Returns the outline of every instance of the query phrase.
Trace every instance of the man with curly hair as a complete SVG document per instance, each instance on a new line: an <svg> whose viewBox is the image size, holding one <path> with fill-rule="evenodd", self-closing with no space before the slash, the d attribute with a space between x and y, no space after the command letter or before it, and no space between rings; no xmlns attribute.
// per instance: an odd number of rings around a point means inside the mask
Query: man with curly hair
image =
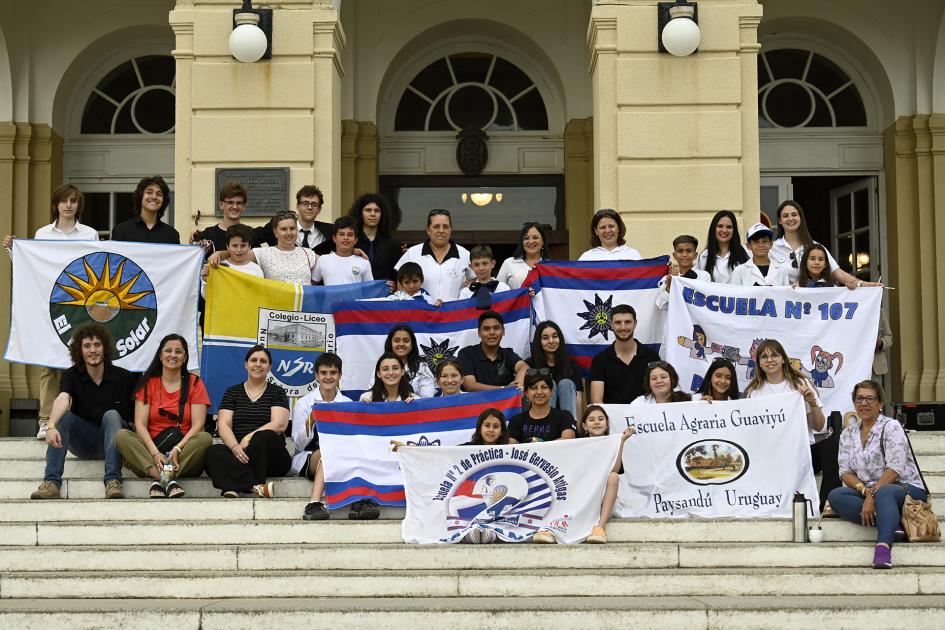
<svg viewBox="0 0 945 630"><path fill-rule="evenodd" d="M63 372L60 381L60 392L53 402L46 434L47 451L44 479L37 490L31 494L31 499L59 499L66 454L68 450L81 459L105 459L104 481L106 498L115 499L124 497L121 478L122 457L115 445L115 434L133 418L133 396L136 380L130 372L112 364L114 353L114 340L108 329L96 322L79 327L73 335L70 347L71 367Z"/></svg>

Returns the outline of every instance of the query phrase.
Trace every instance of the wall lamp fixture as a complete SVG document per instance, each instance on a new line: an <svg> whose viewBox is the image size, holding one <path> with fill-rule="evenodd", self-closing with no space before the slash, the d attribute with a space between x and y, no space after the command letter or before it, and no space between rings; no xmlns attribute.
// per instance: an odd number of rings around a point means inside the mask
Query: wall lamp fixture
<svg viewBox="0 0 945 630"><path fill-rule="evenodd" d="M679 0L675 2L658 2L658 39L660 52L667 52L675 56L684 57L689 55L697 50L701 40L701 33L698 23L698 3Z"/></svg>
<svg viewBox="0 0 945 630"><path fill-rule="evenodd" d="M253 8L251 0L244 0L241 8L233 10L233 29L230 34L228 42L229 49L233 57L242 62L249 63L255 62L261 59L271 59L272 53L272 8Z"/></svg>

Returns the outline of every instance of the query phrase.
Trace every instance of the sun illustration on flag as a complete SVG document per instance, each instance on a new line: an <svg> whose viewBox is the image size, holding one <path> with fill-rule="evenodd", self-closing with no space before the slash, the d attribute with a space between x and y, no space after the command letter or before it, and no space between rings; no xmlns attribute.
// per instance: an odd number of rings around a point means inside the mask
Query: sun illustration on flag
<svg viewBox="0 0 945 630"><path fill-rule="evenodd" d="M450 347L450 341L448 338L439 342L431 336L430 341L430 345L419 344L423 352L423 359L431 370L434 371L439 362L445 359L454 358L459 347L458 346Z"/></svg>
<svg viewBox="0 0 945 630"><path fill-rule="evenodd" d="M107 325L117 340L126 340L124 345L133 348L140 346L149 335L156 319L157 307L155 288L143 269L132 260L116 253L96 252L74 260L62 270L55 282L50 298L50 315L57 332L64 344L68 344L74 328L90 321Z"/></svg>
<svg viewBox="0 0 945 630"><path fill-rule="evenodd" d="M582 300L587 308L587 312L581 312L575 313L580 317L586 321L579 330L590 330L587 338L592 339L597 335L601 335L606 340L608 340L608 333L612 330L611 325L611 313L612 309L613 295L608 296L607 301L602 301L599 295L595 293L594 298L594 305L586 300Z"/></svg>

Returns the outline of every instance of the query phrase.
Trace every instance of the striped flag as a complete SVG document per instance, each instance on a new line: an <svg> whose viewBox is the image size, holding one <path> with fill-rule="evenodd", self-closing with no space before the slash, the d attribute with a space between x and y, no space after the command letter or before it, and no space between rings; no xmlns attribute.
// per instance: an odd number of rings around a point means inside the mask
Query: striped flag
<svg viewBox="0 0 945 630"><path fill-rule="evenodd" d="M475 297L446 303L437 308L421 300L360 300L338 304L333 308L338 352L344 359L342 390L353 398L373 385L376 359L383 353L386 337L391 327L398 324L408 324L417 336L420 355L433 372L437 363L444 358L455 358L463 347L480 343L478 335L478 318L484 311L477 309ZM500 345L511 348L524 359L528 356L530 336L530 301L527 288L493 294L492 310L502 313L505 324L505 335Z"/></svg>
<svg viewBox="0 0 945 630"><path fill-rule="evenodd" d="M655 301L660 279L667 273L668 256L655 258L631 261L582 262L556 261L539 263L529 275L524 286L532 286L536 292L533 304L537 321L552 320L559 325L564 335L568 353L584 377L588 376L593 356L615 341L611 325L611 311L616 305L629 304L637 313L636 339L658 351L663 339L665 327L665 312L656 308Z"/></svg>
<svg viewBox="0 0 945 630"><path fill-rule="evenodd" d="M328 508L334 509L359 500L372 499L383 505L405 506L405 496L402 477L397 457L390 449L390 440L396 440L412 446L454 446L471 440L479 413L491 406L500 409L508 419L520 411L521 393L515 387L496 390L414 400L410 403L396 402L366 403L332 403L316 405L312 413L316 423L323 460Z"/></svg>

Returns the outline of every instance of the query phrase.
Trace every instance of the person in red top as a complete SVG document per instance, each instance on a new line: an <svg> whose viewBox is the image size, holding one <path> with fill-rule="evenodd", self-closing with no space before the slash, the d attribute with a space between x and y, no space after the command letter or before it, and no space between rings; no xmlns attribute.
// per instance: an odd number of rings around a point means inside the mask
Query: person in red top
<svg viewBox="0 0 945 630"><path fill-rule="evenodd" d="M210 402L208 394L201 380L186 369L189 358L187 342L181 335L169 334L162 339L157 353L142 377L135 391L135 431L121 430L115 437L116 446L127 462L128 467L139 477L150 477L155 480L148 493L151 498L181 498L186 492L175 480L180 477L195 477L203 474L205 454L212 442L212 437L204 431L207 408ZM160 481L165 463L171 463L173 470L166 485Z"/></svg>

